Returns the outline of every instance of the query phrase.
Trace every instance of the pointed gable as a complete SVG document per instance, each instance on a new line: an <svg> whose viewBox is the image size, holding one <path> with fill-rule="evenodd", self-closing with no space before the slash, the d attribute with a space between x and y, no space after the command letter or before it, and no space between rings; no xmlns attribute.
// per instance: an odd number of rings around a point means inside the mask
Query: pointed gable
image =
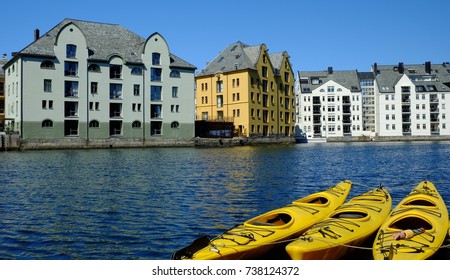
<svg viewBox="0 0 450 280"><path fill-rule="evenodd" d="M245 69L256 69L256 65L259 57L259 50L258 46L252 47L243 43L239 41L237 43L231 44L224 49L219 55L214 58L214 60L207 64L205 68L201 70L197 76L202 76L213 75L220 72L227 72Z"/></svg>

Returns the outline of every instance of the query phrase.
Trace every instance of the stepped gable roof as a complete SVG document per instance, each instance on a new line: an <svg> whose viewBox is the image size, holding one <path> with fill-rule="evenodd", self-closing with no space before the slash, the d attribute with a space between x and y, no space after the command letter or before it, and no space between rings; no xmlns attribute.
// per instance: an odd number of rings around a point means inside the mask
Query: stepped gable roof
<svg viewBox="0 0 450 280"><path fill-rule="evenodd" d="M102 23L72 19L65 19L37 40L33 42L18 53L18 55L55 57L54 46L58 35L61 29L71 23L75 24L83 33L86 38L87 46L90 52L89 60L108 61L112 55L119 55L129 64L143 64L142 58L143 48L146 40L140 36L117 24ZM170 53L172 63L171 66L176 66L193 69L196 69L196 67Z"/></svg>
<svg viewBox="0 0 450 280"><path fill-rule="evenodd" d="M377 65L377 72L375 77L377 82L378 88L380 93L395 93L395 86L404 74L417 86L423 86L425 90L422 92L446 92L450 91L450 63L435 64L428 62L423 64L415 64L405 65L401 63L397 65ZM429 68L427 72L427 63L429 63Z"/></svg>
<svg viewBox="0 0 450 280"><path fill-rule="evenodd" d="M198 73L197 76L202 76L213 75L220 72L226 72L239 70L246 69L252 69L256 70L256 65L258 61L260 55L261 49L261 45L254 46L250 46L239 41L237 43L231 44L222 51L214 60L207 64L207 66Z"/></svg>
<svg viewBox="0 0 450 280"><path fill-rule="evenodd" d="M339 84L353 92L361 91L359 82L358 73L356 70L335 71L330 68L329 70L321 71L299 71L300 84L302 92L311 92L316 89L320 87L324 84L330 81L333 81ZM307 80L309 81L306 83L302 82L302 80ZM313 80L318 80L318 83L313 83Z"/></svg>

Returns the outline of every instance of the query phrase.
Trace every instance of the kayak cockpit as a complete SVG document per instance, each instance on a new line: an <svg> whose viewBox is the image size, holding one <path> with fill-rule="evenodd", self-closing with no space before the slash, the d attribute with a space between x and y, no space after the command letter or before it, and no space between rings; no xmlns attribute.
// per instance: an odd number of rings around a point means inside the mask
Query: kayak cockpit
<svg viewBox="0 0 450 280"><path fill-rule="evenodd" d="M254 219L247 222L246 223L246 224L256 226L282 226L286 225L292 221L292 216L286 213L271 213L273 214L263 215L258 217Z"/></svg>
<svg viewBox="0 0 450 280"><path fill-rule="evenodd" d="M404 204L406 206L427 206L436 207L436 204L434 202L424 199L415 199L410 201L409 201Z"/></svg>
<svg viewBox="0 0 450 280"><path fill-rule="evenodd" d="M424 228L425 230L429 230L433 228L433 226L427 221L419 217L415 216L410 216L396 221L389 226L390 228L395 229L403 229L420 228Z"/></svg>

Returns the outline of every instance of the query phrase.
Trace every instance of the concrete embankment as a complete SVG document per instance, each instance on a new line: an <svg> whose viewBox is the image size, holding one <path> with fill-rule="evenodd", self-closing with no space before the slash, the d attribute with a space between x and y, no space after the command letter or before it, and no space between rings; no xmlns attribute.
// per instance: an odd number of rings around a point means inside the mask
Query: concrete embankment
<svg viewBox="0 0 450 280"><path fill-rule="evenodd" d="M41 150L64 149L91 149L114 148L130 148L165 147L222 147L243 146L258 145L281 144L291 144L295 143L295 138L287 137L241 138L203 138L181 139L170 139L156 138L144 140L140 139L123 139L119 138L97 139L88 141L76 138L54 139L24 140L20 140L18 134L11 134L4 137L5 141L2 150Z"/></svg>
<svg viewBox="0 0 450 280"><path fill-rule="evenodd" d="M124 139L118 138L98 139L87 141L82 139L72 138L59 139L21 140L18 134L10 134L0 133L0 151L19 150L41 150L64 149L91 149L114 148L135 148L168 147L225 147L244 146L267 145L278 145L295 144L295 139L292 137L260 137L210 138L174 139L153 138L144 140L140 139ZM403 136L401 137L337 137L327 138L327 143L340 142L395 142L424 141L450 141L450 136Z"/></svg>

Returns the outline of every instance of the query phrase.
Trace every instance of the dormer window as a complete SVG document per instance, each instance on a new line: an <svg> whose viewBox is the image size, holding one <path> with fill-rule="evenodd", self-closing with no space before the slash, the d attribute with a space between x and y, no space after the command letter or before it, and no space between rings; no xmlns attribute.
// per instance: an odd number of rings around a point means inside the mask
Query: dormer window
<svg viewBox="0 0 450 280"><path fill-rule="evenodd" d="M141 67L133 67L131 70L131 74L134 75L142 75L143 72Z"/></svg>
<svg viewBox="0 0 450 280"><path fill-rule="evenodd" d="M176 70L171 70L170 75L171 78L180 78L180 72Z"/></svg>
<svg viewBox="0 0 450 280"><path fill-rule="evenodd" d="M40 69L54 69L55 67L53 62L49 60L46 60L42 62L40 67L42 68Z"/></svg>
<svg viewBox="0 0 450 280"><path fill-rule="evenodd" d="M91 72L100 72L100 68L99 65L95 64L90 64L88 67L88 71Z"/></svg>

